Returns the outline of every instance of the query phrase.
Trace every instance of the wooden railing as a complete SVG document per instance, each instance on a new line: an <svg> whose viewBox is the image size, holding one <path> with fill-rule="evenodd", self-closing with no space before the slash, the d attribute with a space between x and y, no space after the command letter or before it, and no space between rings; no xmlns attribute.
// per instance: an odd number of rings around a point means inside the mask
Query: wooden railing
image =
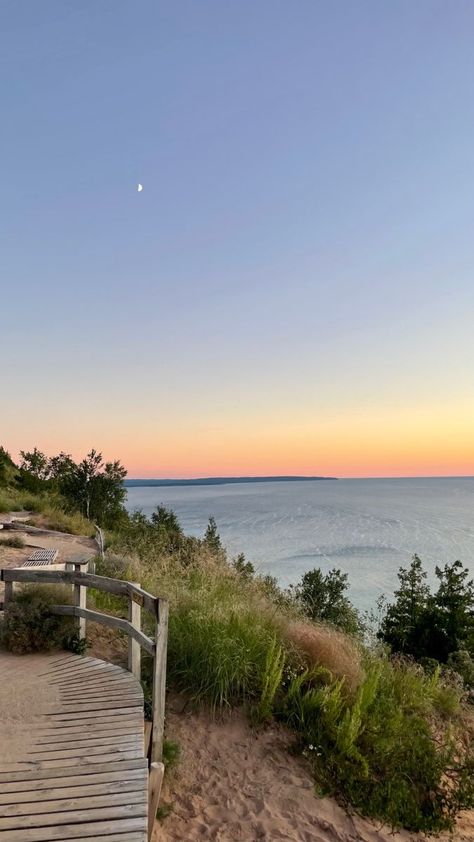
<svg viewBox="0 0 474 842"><path fill-rule="evenodd" d="M70 562L65 570L45 570L30 568L1 569L0 576L5 585L4 606L14 597L14 583L59 584L73 585L74 605L51 605L51 612L56 615L76 617L79 638L86 638L86 620L99 623L124 632L128 637L128 668L139 681L141 677L141 648L153 656L152 718L151 726L145 729L146 738L145 746L150 766L160 764L162 759L165 705L168 605L165 599L155 597L141 588L138 584L101 576L81 571L82 562ZM86 608L87 588L93 588L99 591L126 598L128 602L128 620ZM149 637L141 630L141 618L142 608L152 615L154 626L154 639Z"/></svg>

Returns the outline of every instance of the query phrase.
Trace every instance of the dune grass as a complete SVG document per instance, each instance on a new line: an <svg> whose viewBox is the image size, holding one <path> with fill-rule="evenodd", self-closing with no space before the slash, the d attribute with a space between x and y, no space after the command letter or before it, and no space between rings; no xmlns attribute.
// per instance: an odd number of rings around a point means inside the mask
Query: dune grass
<svg viewBox="0 0 474 842"><path fill-rule="evenodd" d="M97 562L97 573L142 583L144 588L170 601L167 683L196 703L209 706L216 714L237 705L245 705L254 724L262 724L275 717L294 731L296 745L309 759L319 790L335 795L365 814L394 826L429 833L451 828L459 809L474 805L474 762L465 738L461 689L436 670L431 676L407 660L393 659L365 648L360 641L326 625L305 619L300 606L268 579L244 575L228 561L223 550L176 532L170 535L139 520L123 532L110 536L106 558ZM123 615L124 602L100 593L92 595L100 609ZM43 634L36 608L32 615L39 641ZM143 612L144 629L153 632L153 621ZM144 658L145 686L148 661Z"/></svg>

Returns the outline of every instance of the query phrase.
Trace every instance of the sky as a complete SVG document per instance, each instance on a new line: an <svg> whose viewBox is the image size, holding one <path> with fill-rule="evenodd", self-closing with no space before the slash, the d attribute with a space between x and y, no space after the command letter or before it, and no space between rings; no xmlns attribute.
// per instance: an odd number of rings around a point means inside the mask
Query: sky
<svg viewBox="0 0 474 842"><path fill-rule="evenodd" d="M92 447L124 463L132 477L285 474L355 476L474 475L474 5L471 0L397 0L396 4L377 0L99 0L2 0L0 7L0 57L2 82L0 245L0 442L14 455L35 445L51 455L63 449L79 459Z"/></svg>

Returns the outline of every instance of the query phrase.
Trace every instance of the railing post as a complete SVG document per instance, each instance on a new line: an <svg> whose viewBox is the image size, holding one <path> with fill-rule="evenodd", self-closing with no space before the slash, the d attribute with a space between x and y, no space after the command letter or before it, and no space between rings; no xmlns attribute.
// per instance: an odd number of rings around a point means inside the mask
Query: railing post
<svg viewBox="0 0 474 842"><path fill-rule="evenodd" d="M128 636L128 669L139 682L141 675L141 648L139 643L130 636ZM128 620L136 629L141 630L141 604L140 599L130 588L128 596ZM137 583L131 583L137 587L141 586Z"/></svg>
<svg viewBox="0 0 474 842"><path fill-rule="evenodd" d="M4 607L12 600L14 595L13 591L13 587L14 583L9 581L4 583Z"/></svg>
<svg viewBox="0 0 474 842"><path fill-rule="evenodd" d="M86 608L87 604L87 588L81 585L74 584L74 606L77 608ZM85 639L86 635L86 619L82 617L77 617L77 632L79 639ZM74 564L74 571L80 573L81 571L81 564Z"/></svg>
<svg viewBox="0 0 474 842"><path fill-rule="evenodd" d="M150 753L150 764L159 763L162 758L165 710L166 672L167 648L168 620L169 606L166 600L158 599L158 615L156 625L156 637L153 678L153 691L152 706L153 710L152 731Z"/></svg>
<svg viewBox="0 0 474 842"><path fill-rule="evenodd" d="M150 767L149 776L148 809L148 840L151 842L162 785L164 773L164 764L160 762L153 762Z"/></svg>

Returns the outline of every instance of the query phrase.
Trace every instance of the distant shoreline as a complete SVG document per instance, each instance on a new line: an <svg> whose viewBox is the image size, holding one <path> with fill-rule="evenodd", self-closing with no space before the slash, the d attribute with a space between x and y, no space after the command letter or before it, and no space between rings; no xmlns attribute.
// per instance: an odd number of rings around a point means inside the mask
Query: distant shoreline
<svg viewBox="0 0 474 842"><path fill-rule="evenodd" d="M216 477L181 479L128 479L124 481L125 487L162 487L185 486L204 486L234 484L255 483L284 482L329 481L337 480L337 477L307 476L265 476L261 477Z"/></svg>

